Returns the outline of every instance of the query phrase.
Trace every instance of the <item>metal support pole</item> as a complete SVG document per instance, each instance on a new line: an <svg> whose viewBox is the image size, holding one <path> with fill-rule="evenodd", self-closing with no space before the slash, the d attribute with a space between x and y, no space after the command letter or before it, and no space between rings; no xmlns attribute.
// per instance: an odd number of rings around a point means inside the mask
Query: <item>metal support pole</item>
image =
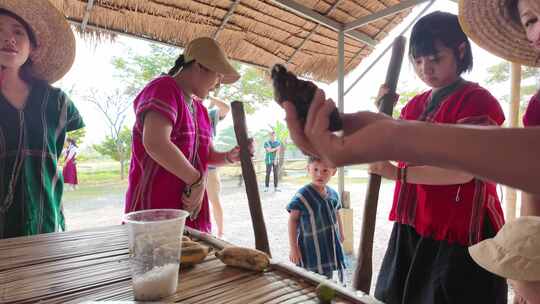
<svg viewBox="0 0 540 304"><path fill-rule="evenodd" d="M344 31L340 30L338 33L338 109L340 113L344 113ZM343 166L338 169L338 193L343 196L345 180L345 171ZM349 208L349 206L342 206L345 208Z"/></svg>

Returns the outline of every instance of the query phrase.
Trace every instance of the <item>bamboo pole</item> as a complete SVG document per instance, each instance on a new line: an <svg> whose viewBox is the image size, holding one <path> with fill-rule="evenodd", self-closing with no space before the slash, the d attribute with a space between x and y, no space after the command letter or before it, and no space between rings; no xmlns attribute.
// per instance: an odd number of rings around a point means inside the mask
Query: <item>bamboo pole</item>
<svg viewBox="0 0 540 304"><path fill-rule="evenodd" d="M518 127L519 115L521 80L521 65L517 63L511 63L511 88L510 113L509 127ZM517 214L516 209L517 195L517 191L510 187L505 186L505 210L507 220L511 220L515 219Z"/></svg>
<svg viewBox="0 0 540 304"><path fill-rule="evenodd" d="M372 261L373 243L375 228L378 199L381 181L381 175L370 174L367 193L365 203L361 230L360 243L356 267L353 280L353 287L364 292L369 295L372 276ZM391 116L393 111L396 89L405 49L406 39L402 36L398 36L393 43L392 53L390 63L388 67L385 83L389 90L388 94L384 95L381 99L379 112L387 114Z"/></svg>
<svg viewBox="0 0 540 304"><path fill-rule="evenodd" d="M238 101L233 101L231 105L233 117L234 128L238 144L240 148L241 165L249 206L255 237L255 247L271 256L265 223L262 211L261 203L257 183L256 175L250 153L249 148L249 141L248 137L244 111L242 102Z"/></svg>

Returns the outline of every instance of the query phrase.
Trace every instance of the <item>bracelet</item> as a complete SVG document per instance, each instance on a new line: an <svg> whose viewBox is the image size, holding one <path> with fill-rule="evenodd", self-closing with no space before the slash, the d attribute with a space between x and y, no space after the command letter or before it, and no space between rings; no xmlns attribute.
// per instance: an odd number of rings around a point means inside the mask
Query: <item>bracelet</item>
<svg viewBox="0 0 540 304"><path fill-rule="evenodd" d="M234 161L230 159L229 154L230 156L230 151L228 151L227 153L226 151L225 158L226 162L228 162L230 164L234 164Z"/></svg>
<svg viewBox="0 0 540 304"><path fill-rule="evenodd" d="M197 187L201 185L202 183L202 174L200 174L199 178L193 183L190 185L186 185L183 192L189 197L191 195L192 191L192 189Z"/></svg>

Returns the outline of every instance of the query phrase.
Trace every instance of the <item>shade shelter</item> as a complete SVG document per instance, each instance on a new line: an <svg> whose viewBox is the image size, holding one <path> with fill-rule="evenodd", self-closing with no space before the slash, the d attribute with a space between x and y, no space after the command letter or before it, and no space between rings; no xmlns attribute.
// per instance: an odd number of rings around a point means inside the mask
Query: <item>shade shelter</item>
<svg viewBox="0 0 540 304"><path fill-rule="evenodd" d="M344 76L358 66L364 58L371 54L377 44L409 14L414 6L427 2L431 4L436 0L325 0L321 1L309 0L300 1L282 0L202 0L196 1L176 0L51 0L66 16L72 23L84 30L98 29L182 47L195 37L210 36L219 40L231 59L266 69L277 63L285 63L291 71L301 76L326 83L338 80L338 107L343 110L345 93ZM344 176L341 170L339 179L340 193L344 192Z"/></svg>

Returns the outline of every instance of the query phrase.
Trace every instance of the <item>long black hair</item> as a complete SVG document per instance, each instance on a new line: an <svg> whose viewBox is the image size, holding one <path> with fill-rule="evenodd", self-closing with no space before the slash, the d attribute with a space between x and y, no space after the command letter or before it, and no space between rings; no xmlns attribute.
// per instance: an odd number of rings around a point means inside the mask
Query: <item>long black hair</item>
<svg viewBox="0 0 540 304"><path fill-rule="evenodd" d="M513 22L515 22L521 26L522 26L521 20L518 8L518 1L520 0L510 0L506 2L505 7L510 18Z"/></svg>
<svg viewBox="0 0 540 304"><path fill-rule="evenodd" d="M440 11L436 11L421 18L413 27L410 40L409 57L411 61L419 57L436 55L437 52L435 46L436 42L440 42L445 47L452 49L458 66L458 74L472 70L473 64L473 59L471 45L466 35L463 31L459 23L457 15ZM459 46L465 43L465 50L463 58L460 58Z"/></svg>
<svg viewBox="0 0 540 304"><path fill-rule="evenodd" d="M32 48L37 48L37 40L31 28L25 20L10 11L4 9L0 9L0 15L5 15L10 17L14 19L21 24L24 28L29 38L30 42ZM19 75L22 79L28 83L30 83L38 79L33 75L32 70L32 62L29 57L26 62L20 67Z"/></svg>
<svg viewBox="0 0 540 304"><path fill-rule="evenodd" d="M180 71L180 69L189 67L189 66L195 62L195 60L189 61L190 62L185 62L185 58L183 54L177 58L173 67L169 70L167 74L170 76L173 76Z"/></svg>

